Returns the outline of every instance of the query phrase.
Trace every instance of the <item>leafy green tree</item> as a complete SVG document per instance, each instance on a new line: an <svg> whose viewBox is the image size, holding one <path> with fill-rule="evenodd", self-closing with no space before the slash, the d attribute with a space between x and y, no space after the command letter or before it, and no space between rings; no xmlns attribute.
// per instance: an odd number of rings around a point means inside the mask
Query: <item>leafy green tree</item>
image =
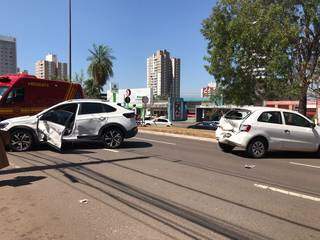
<svg viewBox="0 0 320 240"><path fill-rule="evenodd" d="M317 79L314 78L319 78L319 72L317 67L319 63L320 51L320 0L305 0L303 1L292 1L296 3L291 3L291 6L294 5L292 18L293 18L295 24L299 31L296 37L293 42L294 46L293 57L294 63L294 72L295 72L300 86L299 99L299 112L306 114L307 97L307 93L310 85ZM288 4L291 2L288 0Z"/></svg>
<svg viewBox="0 0 320 240"><path fill-rule="evenodd" d="M99 91L99 93L102 89L102 88L113 75L113 60L115 60L115 58L112 54L112 49L109 47L105 45L99 45L93 44L93 49L89 51L91 55L86 59L90 62L88 69L88 73L91 79L93 79L93 83Z"/></svg>
<svg viewBox="0 0 320 240"><path fill-rule="evenodd" d="M300 99L299 111L306 113L306 97L308 88L312 79L315 64L319 57L319 35L320 28L319 24L320 6L319 0L292 1L286 0L281 1L271 0L220 0L214 8L211 15L203 21L201 32L208 41L208 53L205 58L209 64L206 67L207 71L214 76L216 81L223 89L224 100L228 103L241 104L261 104L264 99Z"/></svg>
<svg viewBox="0 0 320 240"><path fill-rule="evenodd" d="M220 106L218 105L223 105L223 90L222 92L221 88L217 87L214 91L210 93L209 98L210 102L214 104L215 105Z"/></svg>

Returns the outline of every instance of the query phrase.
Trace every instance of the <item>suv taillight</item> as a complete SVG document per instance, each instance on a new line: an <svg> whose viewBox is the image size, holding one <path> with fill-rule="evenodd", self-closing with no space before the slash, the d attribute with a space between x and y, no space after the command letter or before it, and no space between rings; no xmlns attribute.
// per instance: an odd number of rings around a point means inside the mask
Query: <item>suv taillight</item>
<svg viewBox="0 0 320 240"><path fill-rule="evenodd" d="M124 113L123 116L125 116L127 118L135 118L135 113Z"/></svg>
<svg viewBox="0 0 320 240"><path fill-rule="evenodd" d="M251 125L241 125L240 127L240 131L249 132L251 128Z"/></svg>

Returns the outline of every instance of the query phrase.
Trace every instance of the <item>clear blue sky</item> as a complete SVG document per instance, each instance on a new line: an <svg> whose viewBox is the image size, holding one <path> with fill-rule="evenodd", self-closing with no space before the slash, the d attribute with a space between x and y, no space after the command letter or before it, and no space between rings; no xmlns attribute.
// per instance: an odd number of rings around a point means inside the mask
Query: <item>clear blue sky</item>
<svg viewBox="0 0 320 240"><path fill-rule="evenodd" d="M200 32L202 20L209 16L212 8L215 4L215 0L163 0L159 1L145 0L73 0L73 72L78 72L82 69L86 72L88 63L86 59L88 55L88 49L92 47L93 43L109 45L113 49L113 53L116 58L114 69L115 74L112 81L118 82L121 88L146 87L146 58L159 49L168 49L172 56L181 58L182 63L181 70L181 96L199 96L201 87L212 81L213 77L208 74L203 67L205 63L203 58L206 53L206 42ZM42 59L49 52L57 54L60 60L67 61L68 52L67 17L67 0L1 0L0 29L0 35L9 35L17 38L17 48L18 66L34 74L34 65L36 61Z"/></svg>

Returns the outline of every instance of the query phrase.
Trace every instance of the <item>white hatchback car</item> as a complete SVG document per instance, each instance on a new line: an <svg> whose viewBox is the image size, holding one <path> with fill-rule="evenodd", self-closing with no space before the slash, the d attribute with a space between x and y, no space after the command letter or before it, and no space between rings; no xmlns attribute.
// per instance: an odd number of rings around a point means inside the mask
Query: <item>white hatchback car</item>
<svg viewBox="0 0 320 240"><path fill-rule="evenodd" d="M165 118L161 117L157 118L148 120L145 120L144 124L147 126L165 126L170 127L172 126L172 122Z"/></svg>
<svg viewBox="0 0 320 240"><path fill-rule="evenodd" d="M216 138L221 149L227 152L232 151L234 147L239 147L245 149L250 156L254 158L260 158L264 156L267 151L293 151L314 152L318 152L320 144L320 128L304 116L294 111L284 109L261 107L243 107L245 108L233 109L228 112L220 119L220 123L216 133Z"/></svg>
<svg viewBox="0 0 320 240"><path fill-rule="evenodd" d="M0 122L0 129L10 133L10 148L15 151L25 151L30 150L33 145L38 143L45 142L61 150L62 142L93 141L102 141L107 148L116 148L120 146L125 138L134 137L137 133L138 129L136 124L134 112L112 103L101 100L96 100L82 99L80 100L71 100L60 103L33 116L20 117L8 119Z"/></svg>

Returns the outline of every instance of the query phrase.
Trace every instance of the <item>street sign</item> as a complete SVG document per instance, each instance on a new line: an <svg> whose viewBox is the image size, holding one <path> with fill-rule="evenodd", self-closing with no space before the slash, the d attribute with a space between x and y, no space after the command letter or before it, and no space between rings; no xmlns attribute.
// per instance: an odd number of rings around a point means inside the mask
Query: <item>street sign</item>
<svg viewBox="0 0 320 240"><path fill-rule="evenodd" d="M126 91L126 95L128 98L131 94L131 91L132 90L128 89Z"/></svg>
<svg viewBox="0 0 320 240"><path fill-rule="evenodd" d="M142 98L142 102L145 104L147 104L149 102L149 98L147 96L143 96Z"/></svg>
<svg viewBox="0 0 320 240"><path fill-rule="evenodd" d="M125 99L125 103L128 103L126 104L130 103L130 99L131 101L130 97L126 96L128 97L125 97L124 101Z"/></svg>
<svg viewBox="0 0 320 240"><path fill-rule="evenodd" d="M118 83L111 83L111 92L116 93L118 92L119 88Z"/></svg>

